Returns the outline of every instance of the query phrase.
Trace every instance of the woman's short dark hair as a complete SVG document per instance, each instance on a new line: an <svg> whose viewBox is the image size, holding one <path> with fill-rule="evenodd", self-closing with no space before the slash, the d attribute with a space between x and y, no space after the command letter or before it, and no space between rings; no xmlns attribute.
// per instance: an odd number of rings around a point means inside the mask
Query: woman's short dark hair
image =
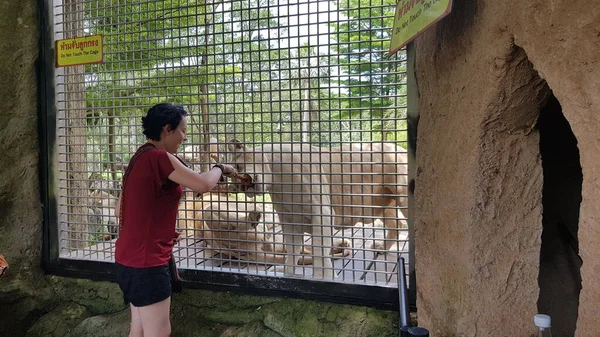
<svg viewBox="0 0 600 337"><path fill-rule="evenodd" d="M143 134L149 139L157 141L160 141L160 137L162 129L165 125L170 125L171 129L176 129L183 118L188 115L188 112L181 106L168 103L160 103L151 107L148 111L146 116L142 118Z"/></svg>

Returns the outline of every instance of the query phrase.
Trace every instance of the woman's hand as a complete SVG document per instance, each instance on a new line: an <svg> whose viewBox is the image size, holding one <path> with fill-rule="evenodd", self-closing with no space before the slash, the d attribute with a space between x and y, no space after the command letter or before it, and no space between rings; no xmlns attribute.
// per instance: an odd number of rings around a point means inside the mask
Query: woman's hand
<svg viewBox="0 0 600 337"><path fill-rule="evenodd" d="M178 243L184 238L181 236L181 232L175 231L173 238L174 239L174 243Z"/></svg>

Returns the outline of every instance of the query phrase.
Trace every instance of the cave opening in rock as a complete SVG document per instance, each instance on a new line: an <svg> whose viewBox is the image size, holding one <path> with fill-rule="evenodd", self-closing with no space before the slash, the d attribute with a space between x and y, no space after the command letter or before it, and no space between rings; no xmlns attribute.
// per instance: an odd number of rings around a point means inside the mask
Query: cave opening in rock
<svg viewBox="0 0 600 337"><path fill-rule="evenodd" d="M553 336L574 336L578 312L579 295L581 288L581 277L580 270L582 261L579 255L578 238L578 227L583 177L576 137L572 131L569 123L563 114L561 105L554 95L551 95L541 110L537 125L540 135L540 149L543 173L543 226L538 283L540 288L538 303L538 312L549 314L552 319Z"/></svg>

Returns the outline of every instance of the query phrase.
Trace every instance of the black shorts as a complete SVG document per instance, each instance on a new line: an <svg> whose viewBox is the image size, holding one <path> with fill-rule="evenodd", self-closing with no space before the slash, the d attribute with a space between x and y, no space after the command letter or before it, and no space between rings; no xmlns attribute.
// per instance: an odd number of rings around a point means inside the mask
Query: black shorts
<svg viewBox="0 0 600 337"><path fill-rule="evenodd" d="M166 299L172 295L172 287L171 272L168 264L161 266L145 268L134 268L121 265L117 263L117 282L123 293L125 303L128 304L130 303L137 307L147 306L161 301Z"/></svg>

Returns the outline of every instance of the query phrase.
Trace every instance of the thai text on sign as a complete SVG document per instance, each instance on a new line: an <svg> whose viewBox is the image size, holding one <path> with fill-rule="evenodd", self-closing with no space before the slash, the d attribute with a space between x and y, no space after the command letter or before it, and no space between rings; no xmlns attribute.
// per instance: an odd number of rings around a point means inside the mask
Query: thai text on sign
<svg viewBox="0 0 600 337"><path fill-rule="evenodd" d="M411 41L429 27L450 13L452 0L398 0L390 44L389 55L392 55Z"/></svg>
<svg viewBox="0 0 600 337"><path fill-rule="evenodd" d="M67 39L57 40L55 45L56 53L56 66L60 67L87 64L101 63L104 61L103 40L103 35L93 35L89 36Z"/></svg>

